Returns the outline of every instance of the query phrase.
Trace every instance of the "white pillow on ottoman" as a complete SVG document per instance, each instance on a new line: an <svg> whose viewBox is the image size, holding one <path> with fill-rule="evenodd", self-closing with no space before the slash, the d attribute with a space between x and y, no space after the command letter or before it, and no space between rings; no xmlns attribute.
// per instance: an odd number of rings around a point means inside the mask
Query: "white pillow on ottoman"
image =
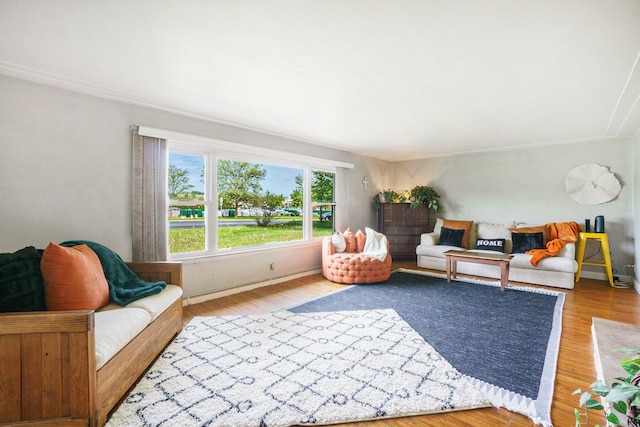
<svg viewBox="0 0 640 427"><path fill-rule="evenodd" d="M346 241L343 234L339 231L337 230L333 233L332 238L332 242L334 246L336 253L341 253L345 251L346 247Z"/></svg>

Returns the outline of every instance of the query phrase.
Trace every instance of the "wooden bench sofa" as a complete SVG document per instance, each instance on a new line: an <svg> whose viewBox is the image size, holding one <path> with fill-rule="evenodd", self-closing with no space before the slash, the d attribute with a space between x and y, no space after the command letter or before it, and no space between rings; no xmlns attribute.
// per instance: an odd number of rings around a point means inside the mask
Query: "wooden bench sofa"
<svg viewBox="0 0 640 427"><path fill-rule="evenodd" d="M0 314L0 426L17 424L24 425L103 426L106 422L109 414L172 339L182 328L182 299L178 298L141 332L99 369L96 369L96 359L94 311L33 312ZM126 263L142 279L148 281L162 281L182 287L182 265L178 262L155 262L151 263Z"/></svg>

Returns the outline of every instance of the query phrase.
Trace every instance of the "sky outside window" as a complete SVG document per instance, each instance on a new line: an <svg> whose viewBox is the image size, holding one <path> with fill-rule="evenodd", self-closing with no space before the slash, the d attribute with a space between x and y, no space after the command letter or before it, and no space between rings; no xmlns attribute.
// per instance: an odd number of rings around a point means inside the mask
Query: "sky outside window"
<svg viewBox="0 0 640 427"><path fill-rule="evenodd" d="M293 191L296 187L295 176L299 169L290 168L263 164L262 166L267 172L265 180L263 182L263 188L277 194L282 194L288 199ZM188 171L189 180L189 184L193 186L193 191L204 192L204 184L201 176L202 172L203 160L201 156L188 155L171 152L169 154L169 164Z"/></svg>

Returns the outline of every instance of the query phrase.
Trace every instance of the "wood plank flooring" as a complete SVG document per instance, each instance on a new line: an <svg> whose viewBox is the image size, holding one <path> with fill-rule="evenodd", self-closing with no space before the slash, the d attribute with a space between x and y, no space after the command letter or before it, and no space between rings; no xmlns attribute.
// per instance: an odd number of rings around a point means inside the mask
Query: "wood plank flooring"
<svg viewBox="0 0 640 427"><path fill-rule="evenodd" d="M627 323L640 325L640 295L633 289L611 288L607 282L582 278L573 290L566 290L561 342L552 408L552 421L556 427L575 426L574 411L579 399L571 393L578 388L586 389L596 379L591 332L591 317L598 317ZM184 307L184 325L195 316L210 316L240 314L262 314L295 305L344 287L328 281L318 274ZM513 427L536 426L527 417L503 409L488 408L475 410L356 423L342 424L349 427L372 426L404 427L411 426L426 426L451 427L470 426ZM417 268L415 261L402 261L393 263L393 268ZM600 414L591 414L590 419L592 425L605 423Z"/></svg>

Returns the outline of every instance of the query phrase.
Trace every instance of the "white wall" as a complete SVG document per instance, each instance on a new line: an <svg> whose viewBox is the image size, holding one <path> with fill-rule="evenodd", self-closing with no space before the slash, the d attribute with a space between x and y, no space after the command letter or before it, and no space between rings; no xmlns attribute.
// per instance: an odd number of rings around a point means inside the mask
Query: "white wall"
<svg viewBox="0 0 640 427"><path fill-rule="evenodd" d="M628 139L598 141L588 143L556 145L527 149L471 154L403 162L396 165L394 181L397 189L411 188L415 185L431 185L440 193L444 208L440 216L451 219L465 219L490 222L501 222L511 220L532 224L542 224L553 222L575 221L583 225L586 218L590 218L593 227L595 215L605 216L605 230L609 236L614 269L622 276L624 265L634 264L635 245L632 206L634 198L634 186L633 141ZM566 193L564 181L566 175L572 168L587 163L595 163L609 167L623 185L620 195L609 203L593 206L581 205L573 201ZM597 250L598 242L589 242L586 253L591 254ZM584 266L585 272L603 272L602 268Z"/></svg>
<svg viewBox="0 0 640 427"><path fill-rule="evenodd" d="M331 149L161 111L93 97L0 75L0 252L12 252L29 245L44 248L48 243L74 239L92 240L108 246L127 260L131 259L131 125L136 124L352 163L356 166L350 171L346 190L349 212L345 225L355 227L373 224L368 194L363 191L362 177L369 173L369 168L382 162ZM185 293L194 295L304 272L320 268L320 242L299 246L185 262L184 270ZM267 267L272 262L276 262L276 272L270 272Z"/></svg>
<svg viewBox="0 0 640 427"><path fill-rule="evenodd" d="M553 146L534 149L465 155L395 163L363 157L341 151L161 111L93 97L0 75L0 252L14 251L28 245L44 248L50 241L59 242L71 239L93 240L112 248L126 260L131 259L131 125L136 124L353 163L355 168L348 171L344 196L348 216L337 226L355 229L376 226L376 215L372 207L372 197L382 189L409 189L418 184L434 186L442 195L443 217L497 222L512 219L530 223L574 220L581 223L584 219L604 215L612 246L614 261L619 272L625 264L637 264L638 239L634 239L634 220L640 217L638 196L631 190L640 180L632 158L640 159L640 141L621 140ZM317 242L302 246L204 259L186 263L184 268L185 290L188 295L196 295L309 271L320 268L320 246ZM564 176L574 166L592 162L609 166L623 184L622 194L610 203L589 207L574 203L564 192ZM277 270L271 273L266 267L273 261ZM369 182L366 192L362 181L365 176Z"/></svg>
<svg viewBox="0 0 640 427"><path fill-rule="evenodd" d="M632 158L634 166L633 189L633 199L632 203L633 209L633 217L636 225L634 234L635 236L635 243L634 247L635 251L634 266L640 266L640 230L638 226L640 223L640 146L640 133L638 133L633 142L633 151ZM640 293L640 282L636 273L638 267L634 267L635 289Z"/></svg>

